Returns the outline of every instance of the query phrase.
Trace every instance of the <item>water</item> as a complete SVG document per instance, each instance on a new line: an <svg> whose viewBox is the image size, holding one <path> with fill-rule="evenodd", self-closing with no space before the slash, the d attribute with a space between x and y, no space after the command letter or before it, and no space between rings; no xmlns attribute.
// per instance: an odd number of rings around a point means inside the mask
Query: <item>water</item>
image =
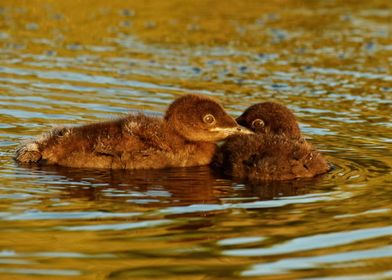
<svg viewBox="0 0 392 280"><path fill-rule="evenodd" d="M392 114L391 32L392 4L389 0L363 1L205 1L185 2L175 1L94 1L3 1L0 5L0 166L0 279L15 279L159 279L392 279L392 175ZM17 166L11 158L19 141L36 136L56 125L78 125L141 110L154 114L162 114L169 103L185 93L202 93L216 97L234 117L250 105L265 100L279 101L289 106L299 119L303 133L323 152L335 168L331 173L314 180L284 183L248 184L224 178L205 167L151 171L112 172L101 170L83 170L51 167L29 168Z"/></svg>

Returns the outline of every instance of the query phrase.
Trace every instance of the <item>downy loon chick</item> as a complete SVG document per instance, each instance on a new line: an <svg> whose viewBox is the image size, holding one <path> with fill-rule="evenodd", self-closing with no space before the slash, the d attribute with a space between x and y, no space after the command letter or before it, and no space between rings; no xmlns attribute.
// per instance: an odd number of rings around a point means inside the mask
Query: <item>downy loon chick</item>
<svg viewBox="0 0 392 280"><path fill-rule="evenodd" d="M298 178L309 178L327 172L330 168L329 164L316 149L301 136L301 132L294 115L287 107L273 102L264 102L249 107L241 116L236 119L237 123L254 131L257 134L251 135L240 135L228 137L224 144L220 147L213 160L212 167L221 169L227 175L234 177L246 179L253 181L258 180L262 181L279 180L290 180Z"/></svg>
<svg viewBox="0 0 392 280"><path fill-rule="evenodd" d="M21 163L35 163L84 168L135 169L158 169L162 168L196 166L209 164L216 150L216 141L220 141L233 134L248 134L253 132L238 125L224 110L222 106L212 99L201 95L191 94L180 97L169 106L163 119L142 114L131 114L119 119L80 126L56 128L29 142L23 144L17 149L15 159Z"/></svg>

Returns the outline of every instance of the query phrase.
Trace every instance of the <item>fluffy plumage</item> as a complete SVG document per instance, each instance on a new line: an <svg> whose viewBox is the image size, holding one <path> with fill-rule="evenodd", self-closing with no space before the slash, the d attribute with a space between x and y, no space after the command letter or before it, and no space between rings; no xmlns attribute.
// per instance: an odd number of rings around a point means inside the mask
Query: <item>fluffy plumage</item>
<svg viewBox="0 0 392 280"><path fill-rule="evenodd" d="M330 168L327 162L317 150L301 136L300 130L294 115L289 109L282 105L270 102L265 102L254 105L247 109L241 116L236 119L238 123L256 132L254 135L241 135L229 137L216 154L213 161L212 166L216 168L222 169L225 174L235 177L252 180L289 180L299 178L309 178L327 172Z"/></svg>
<svg viewBox="0 0 392 280"><path fill-rule="evenodd" d="M126 169L155 169L171 167L179 167L205 165L209 164L216 149L215 141L220 141L230 135L238 133L250 133L247 129L241 128L224 110L219 104L212 99L201 95L186 95L176 100L169 106L164 119L137 114L132 114L117 120L95 123L77 127L66 127L54 129L36 139L22 145L17 149L15 158L18 162L28 163L52 164L71 167Z"/></svg>

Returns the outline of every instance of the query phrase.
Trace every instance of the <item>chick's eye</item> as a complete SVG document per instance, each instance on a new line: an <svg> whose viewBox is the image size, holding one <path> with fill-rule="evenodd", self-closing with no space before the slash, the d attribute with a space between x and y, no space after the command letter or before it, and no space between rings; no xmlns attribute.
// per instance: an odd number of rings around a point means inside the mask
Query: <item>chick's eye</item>
<svg viewBox="0 0 392 280"><path fill-rule="evenodd" d="M252 123L252 128L260 128L264 127L264 121L260 119L255 119Z"/></svg>
<svg viewBox="0 0 392 280"><path fill-rule="evenodd" d="M215 117L213 116L214 115L208 114L203 117L203 121L208 124L213 124L215 121Z"/></svg>

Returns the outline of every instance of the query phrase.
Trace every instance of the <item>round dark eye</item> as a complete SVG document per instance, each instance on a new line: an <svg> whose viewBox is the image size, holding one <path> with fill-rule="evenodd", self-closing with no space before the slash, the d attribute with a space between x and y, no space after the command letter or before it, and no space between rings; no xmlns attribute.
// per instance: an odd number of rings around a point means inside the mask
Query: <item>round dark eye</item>
<svg viewBox="0 0 392 280"><path fill-rule="evenodd" d="M208 124L211 124L215 122L215 117L213 115L209 114L208 114L203 117L203 121Z"/></svg>
<svg viewBox="0 0 392 280"><path fill-rule="evenodd" d="M252 128L260 128L264 127L264 121L260 119L255 119L252 123Z"/></svg>

